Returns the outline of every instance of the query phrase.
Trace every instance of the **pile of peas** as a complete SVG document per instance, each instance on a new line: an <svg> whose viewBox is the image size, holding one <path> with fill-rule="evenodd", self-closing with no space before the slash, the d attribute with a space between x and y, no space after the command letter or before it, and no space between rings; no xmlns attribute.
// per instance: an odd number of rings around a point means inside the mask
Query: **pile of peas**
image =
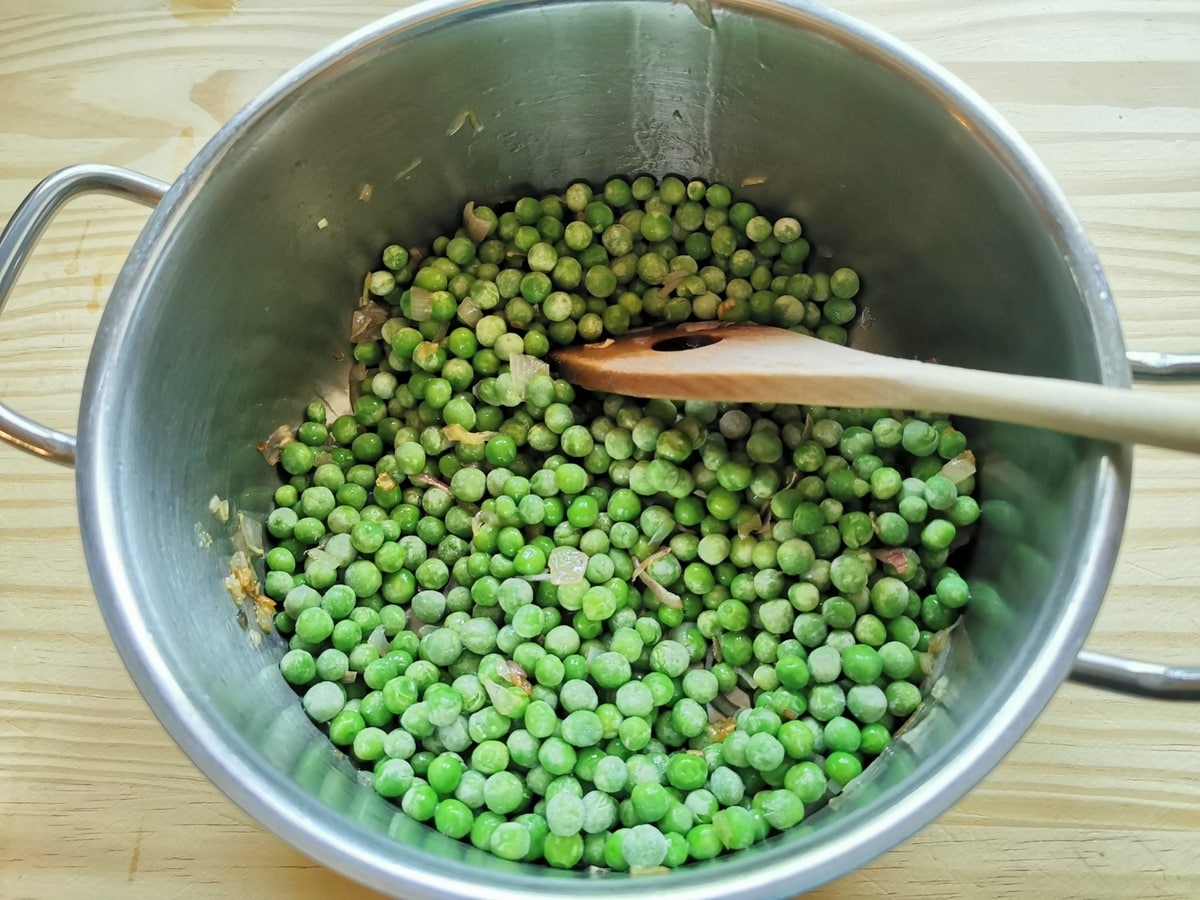
<svg viewBox="0 0 1200 900"><path fill-rule="evenodd" d="M353 351L364 375L352 413L329 420L324 404L314 401L278 461L288 480L275 493L263 591L282 606L274 625L290 641L279 667L313 721L367 771L375 790L415 819L505 859L621 871L676 866L745 848L794 826L862 772L921 703L931 635L952 625L969 599L968 585L948 561L979 515L973 476L943 465L967 451L966 438L943 418L892 411L635 399L578 390L535 363L557 346L622 334L634 326L696 319L753 320L844 343L857 310L858 276L849 268L804 272L810 249L796 218L769 219L722 185L645 177L570 186L563 196L523 197L501 214L483 206L464 212L464 227L433 242L431 255L389 245L367 285L386 323Z"/></svg>

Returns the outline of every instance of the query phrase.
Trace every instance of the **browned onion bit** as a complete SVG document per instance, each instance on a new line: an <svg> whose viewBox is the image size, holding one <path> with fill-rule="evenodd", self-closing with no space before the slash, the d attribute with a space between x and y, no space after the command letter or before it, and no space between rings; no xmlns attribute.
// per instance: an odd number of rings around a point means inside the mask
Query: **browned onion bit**
<svg viewBox="0 0 1200 900"><path fill-rule="evenodd" d="M258 444L257 448L262 454L268 464L273 465L278 463L282 448L296 439L292 425L285 423L277 427L266 440Z"/></svg>
<svg viewBox="0 0 1200 900"><path fill-rule="evenodd" d="M390 316L389 311L377 303L369 301L355 309L353 313L349 338L352 343L363 343L379 340L382 335L382 327L387 321Z"/></svg>
<svg viewBox="0 0 1200 900"><path fill-rule="evenodd" d="M463 223L468 235L474 243L478 244L487 238L491 228L491 223L475 214L475 206L474 201L468 201L465 206L463 212Z"/></svg>

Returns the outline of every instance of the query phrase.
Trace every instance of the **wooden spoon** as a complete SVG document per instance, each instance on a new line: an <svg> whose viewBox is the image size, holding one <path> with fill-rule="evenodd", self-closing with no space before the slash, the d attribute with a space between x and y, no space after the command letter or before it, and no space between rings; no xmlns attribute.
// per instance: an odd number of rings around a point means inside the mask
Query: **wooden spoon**
<svg viewBox="0 0 1200 900"><path fill-rule="evenodd" d="M929 410L1033 426L1105 440L1142 443L1200 454L1200 404L1193 400L1066 380L989 372L887 357L830 343L782 329L746 323L724 324L705 322L635 333L619 338L561 349L552 354L564 378L585 388L640 397L769 403L783 402L845 407Z"/></svg>

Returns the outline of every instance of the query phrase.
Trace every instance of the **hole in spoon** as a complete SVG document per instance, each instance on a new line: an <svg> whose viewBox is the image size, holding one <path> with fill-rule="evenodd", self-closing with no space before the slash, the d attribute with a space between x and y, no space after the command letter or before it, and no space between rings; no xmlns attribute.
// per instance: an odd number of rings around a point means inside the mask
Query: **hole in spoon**
<svg viewBox="0 0 1200 900"><path fill-rule="evenodd" d="M694 334L696 335L678 335L660 340L652 345L652 350L672 352L695 349L711 345L719 342L722 338L706 335Z"/></svg>

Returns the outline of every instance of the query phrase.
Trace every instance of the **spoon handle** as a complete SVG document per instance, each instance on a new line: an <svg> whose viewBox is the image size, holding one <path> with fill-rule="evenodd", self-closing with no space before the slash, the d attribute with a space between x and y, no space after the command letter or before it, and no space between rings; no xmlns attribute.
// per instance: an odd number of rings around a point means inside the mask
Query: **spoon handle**
<svg viewBox="0 0 1200 900"><path fill-rule="evenodd" d="M1067 433L1113 441L1145 444L1200 454L1200 405L1193 399L1141 391L1135 391L1061 379L1006 374L898 360L893 374L874 373L881 394L890 394L897 408L933 409L955 414L1040 427Z"/></svg>

